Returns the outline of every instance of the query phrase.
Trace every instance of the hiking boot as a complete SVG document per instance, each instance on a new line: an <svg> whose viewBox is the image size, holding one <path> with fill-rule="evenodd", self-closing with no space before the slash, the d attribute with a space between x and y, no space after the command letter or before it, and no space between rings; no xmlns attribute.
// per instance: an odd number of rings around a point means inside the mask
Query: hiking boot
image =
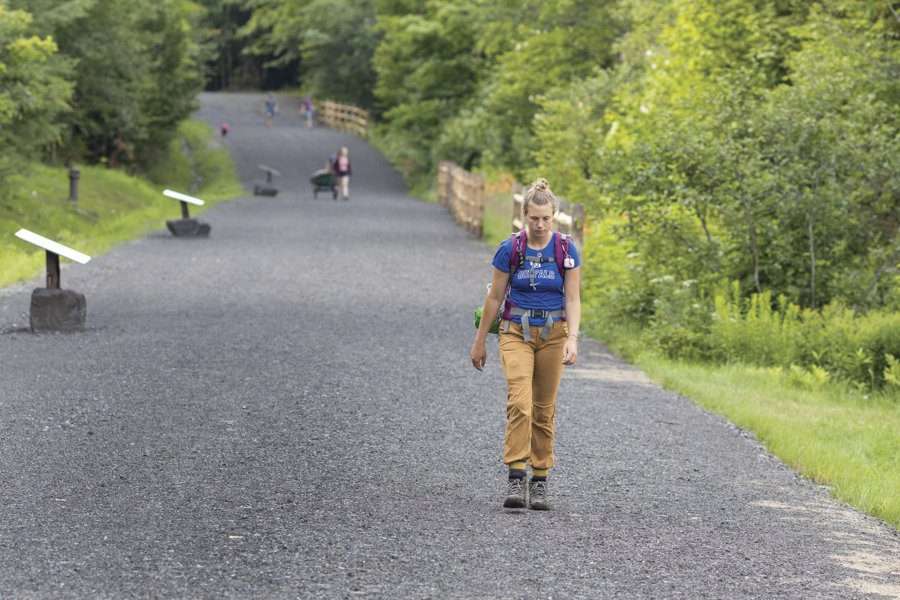
<svg viewBox="0 0 900 600"><path fill-rule="evenodd" d="M531 480L528 487L529 503L529 508L533 510L549 510L549 505L547 499L548 488L546 480Z"/></svg>
<svg viewBox="0 0 900 600"><path fill-rule="evenodd" d="M504 508L524 508L526 504L525 493L526 495L524 478L509 478L507 486L507 495L503 505Z"/></svg>

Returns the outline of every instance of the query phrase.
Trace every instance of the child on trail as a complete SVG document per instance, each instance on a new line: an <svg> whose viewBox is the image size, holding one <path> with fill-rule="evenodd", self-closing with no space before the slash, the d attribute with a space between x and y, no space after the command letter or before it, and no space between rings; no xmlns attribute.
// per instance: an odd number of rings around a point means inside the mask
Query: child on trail
<svg viewBox="0 0 900 600"><path fill-rule="evenodd" d="M303 108L306 120L306 128L313 128L314 109L314 105L311 96L307 95L304 99L303 104Z"/></svg>
<svg viewBox="0 0 900 600"><path fill-rule="evenodd" d="M268 93L265 102L265 123L267 127L271 126L275 115L278 109L277 101L272 93Z"/></svg>
<svg viewBox="0 0 900 600"><path fill-rule="evenodd" d="M544 179L539 179L526 191L523 208L525 228L500 244L494 256L492 284L483 305L481 321L470 350L470 358L474 367L480 371L486 363L486 337L500 310L499 342L500 362L507 380L506 427L503 460L508 467L507 494L503 504L505 508L549 509L547 480L550 468L554 465L554 447L557 392L564 366L576 364L577 340L580 322L580 256L571 238L552 231L551 227L559 202ZM531 464L532 475L526 486L527 467Z"/></svg>
<svg viewBox="0 0 900 600"><path fill-rule="evenodd" d="M338 153L333 163L333 169L341 196L345 201L349 200L349 182L352 171L349 155L349 151L347 147L342 147Z"/></svg>

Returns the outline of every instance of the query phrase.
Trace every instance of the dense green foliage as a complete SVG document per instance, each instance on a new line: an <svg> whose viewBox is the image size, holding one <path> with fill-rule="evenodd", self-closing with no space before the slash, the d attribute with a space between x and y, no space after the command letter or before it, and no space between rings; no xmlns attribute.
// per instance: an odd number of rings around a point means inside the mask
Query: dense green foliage
<svg viewBox="0 0 900 600"><path fill-rule="evenodd" d="M165 153L179 123L193 111L195 95L203 85L203 56L198 24L204 13L200 6L188 0L137 0L125 3L114 0L3 0L0 4L0 73L4 83L0 97L0 135L4 136L0 152L0 178L14 167L17 158L40 156L67 160L148 166Z"/></svg>
<svg viewBox="0 0 900 600"><path fill-rule="evenodd" d="M73 85L65 77L66 63L57 56L57 45L51 38L32 34L33 18L28 12L10 10L0 3L0 191L10 175L20 169L24 160L39 153L42 147L59 140L63 129L59 116L67 111Z"/></svg>
<svg viewBox="0 0 900 600"><path fill-rule="evenodd" d="M332 99L368 107L372 105L375 80L371 62L377 39L374 27L374 6L371 0L248 0L244 4L253 10L251 18L241 29L241 35L248 40L247 53L268 58L267 65L274 66L300 61L303 88Z"/></svg>
<svg viewBox="0 0 900 600"><path fill-rule="evenodd" d="M816 3L797 0L717 3L677 1L637 2L492 2L488 0L359 3L353 8L331 5L338 18L323 13L321 2L249 1L254 13L245 32L254 33L257 51L302 61L304 82L317 92L368 106L372 90L382 117L381 140L407 175L429 174L436 160L450 157L466 165L509 169L521 175L550 175L564 194L589 204L595 216L608 215L609 235L591 237L598 272L586 281L595 316L612 323L623 318L650 328L652 342L671 356L747 360L767 365L823 367L854 381L882 384L891 351L897 351L896 320L889 311L860 319L836 303L823 313L804 310L838 299L859 308L894 307L897 199L896 28L886 4L831 6L829 13ZM369 59L377 75L373 90L358 89L370 84ZM322 47L336 59L330 65L315 54ZM377 25L365 32L365 23L374 17Z"/></svg>
<svg viewBox="0 0 900 600"><path fill-rule="evenodd" d="M474 169L506 169L522 180L545 175L563 196L587 205L593 228L586 251L597 259L585 278L591 320L598 328L624 323L636 325L645 339L671 356L827 368L833 375L880 386L891 356L900 355L896 310L900 309L900 241L900 15L888 0L822 2L814 0L503 0L385 0L361 3L357 14L344 10L347 22L374 23L369 31L345 36L343 54L374 70L373 99L380 121L374 137L412 182L430 181L437 160L450 159ZM334 21L311 18L316 1L252 0L259 32L272 31L262 42L301 55L301 78L319 93L337 94L350 72L334 70L327 86L319 80L322 67L306 57L313 22L336 32ZM740 330L755 308L766 303L783 330L803 329L803 341L759 353L730 346L725 339L749 340L766 328L725 335L727 322ZM829 356L815 343L813 330L846 327L872 333L866 340L845 332L832 336L848 342ZM360 91L340 98L367 104L371 99ZM718 309L724 296L732 305L726 319ZM848 367L845 350L863 362ZM833 323L815 325L825 314Z"/></svg>

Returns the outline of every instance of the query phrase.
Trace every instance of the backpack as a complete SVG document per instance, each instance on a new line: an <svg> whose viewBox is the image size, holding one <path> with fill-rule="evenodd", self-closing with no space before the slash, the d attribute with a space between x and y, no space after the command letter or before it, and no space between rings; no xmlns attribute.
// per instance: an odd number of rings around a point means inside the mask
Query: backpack
<svg viewBox="0 0 900 600"><path fill-rule="evenodd" d="M509 281L507 285L504 302L489 330L490 333L499 333L500 320L509 320L511 316L512 304L509 298L513 275L525 262L527 242L527 231L523 229L511 235L512 249L509 264ZM565 281L565 269L574 267L574 261L569 255L569 236L555 231L553 235L554 249L554 258L561 276ZM483 308L480 306L475 309L475 329L479 327Z"/></svg>
<svg viewBox="0 0 900 600"><path fill-rule="evenodd" d="M514 273L524 265L527 245L527 234L524 228L518 232L511 235L512 249L510 256L509 282L507 287L501 319L510 320L512 305L510 299L510 292ZM574 262L569 255L569 247L570 237L564 233L553 232L554 254L554 259L561 277L565 280L565 269L574 267Z"/></svg>

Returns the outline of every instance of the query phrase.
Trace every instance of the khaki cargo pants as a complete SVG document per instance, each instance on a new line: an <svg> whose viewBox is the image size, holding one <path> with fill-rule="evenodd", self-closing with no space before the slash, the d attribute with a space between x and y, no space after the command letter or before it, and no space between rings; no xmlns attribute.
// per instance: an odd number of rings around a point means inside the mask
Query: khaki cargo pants
<svg viewBox="0 0 900 600"><path fill-rule="evenodd" d="M523 341L522 326L516 323L502 324L499 343L500 359L508 384L507 417L503 459L505 464L521 461L528 461L533 468L548 469L554 465L553 451L555 428L556 396L564 367L562 363L564 348L568 333L566 322L558 321L553 324L550 334L544 340L539 337L542 327L531 327L531 342Z"/></svg>

